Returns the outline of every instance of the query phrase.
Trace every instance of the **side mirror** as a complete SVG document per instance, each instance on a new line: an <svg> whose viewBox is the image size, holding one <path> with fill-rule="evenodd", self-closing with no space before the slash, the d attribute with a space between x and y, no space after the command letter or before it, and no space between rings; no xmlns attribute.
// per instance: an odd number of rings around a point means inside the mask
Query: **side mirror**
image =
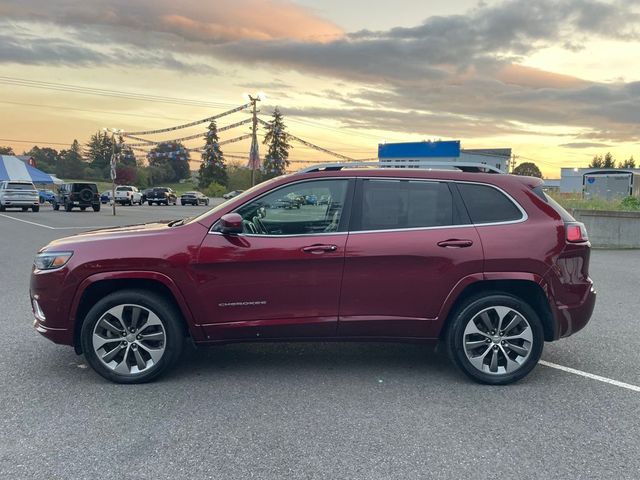
<svg viewBox="0 0 640 480"><path fill-rule="evenodd" d="M230 213L222 216L220 220L221 230L222 233L228 235L234 235L239 234L243 232L243 219L240 214L234 213Z"/></svg>

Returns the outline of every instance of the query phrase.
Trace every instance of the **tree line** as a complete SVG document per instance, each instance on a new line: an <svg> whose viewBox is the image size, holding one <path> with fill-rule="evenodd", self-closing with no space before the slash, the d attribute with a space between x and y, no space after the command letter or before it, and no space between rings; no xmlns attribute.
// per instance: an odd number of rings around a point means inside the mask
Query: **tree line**
<svg viewBox="0 0 640 480"><path fill-rule="evenodd" d="M99 131L92 135L83 148L76 139L68 148L59 151L53 148L34 146L22 154L33 157L39 169L63 179L110 180L111 158L114 152L118 155L116 177L118 184L127 184L145 187L182 181L191 177L190 161L192 152L180 142L166 142L155 145L146 157L140 158L127 146L122 137L113 137L110 133ZM212 121L208 127L205 145L200 156L200 166L198 170L198 188L217 196L229 189L246 189L250 184L251 172L247 167L234 164L229 165L219 144L216 121ZM288 159L290 146L282 113L276 108L267 127L263 144L268 145L261 170L256 173L256 180L259 182L285 173L290 164ZM0 146L0 155L16 155L12 148Z"/></svg>
<svg viewBox="0 0 640 480"><path fill-rule="evenodd" d="M620 162L616 162L612 154L609 152L604 155L605 156L599 155L594 156L590 164L589 163L589 168L609 168L613 169L617 168L621 168L625 169L630 168L636 168L636 164L632 155L629 159L624 160Z"/></svg>

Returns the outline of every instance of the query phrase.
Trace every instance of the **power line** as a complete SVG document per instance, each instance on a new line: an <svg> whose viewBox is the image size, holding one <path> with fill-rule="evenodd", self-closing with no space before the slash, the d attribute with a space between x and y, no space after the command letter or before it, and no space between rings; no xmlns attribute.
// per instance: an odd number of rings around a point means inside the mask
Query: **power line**
<svg viewBox="0 0 640 480"><path fill-rule="evenodd" d="M151 115L137 114L118 111L113 111L89 109L83 109L58 105L40 104L35 104L18 102L6 101L2 100L0 103L5 104L42 108L51 108L57 110L63 110L76 111L90 113L101 113L111 115L126 116L156 119L161 118L169 120L183 121L186 119L173 117L161 117L158 115Z"/></svg>
<svg viewBox="0 0 640 480"><path fill-rule="evenodd" d="M45 144L48 145L58 145L67 146L72 145L69 143L53 142L38 140L26 140L10 139L0 138L0 141L8 142L21 143Z"/></svg>
<svg viewBox="0 0 640 480"><path fill-rule="evenodd" d="M157 103L163 103L210 108L222 108L234 105L221 102L208 102L199 100L137 93L124 91L97 88L71 84L49 82L13 77L0 76L0 84L59 91L97 96L123 98L131 100L146 101Z"/></svg>

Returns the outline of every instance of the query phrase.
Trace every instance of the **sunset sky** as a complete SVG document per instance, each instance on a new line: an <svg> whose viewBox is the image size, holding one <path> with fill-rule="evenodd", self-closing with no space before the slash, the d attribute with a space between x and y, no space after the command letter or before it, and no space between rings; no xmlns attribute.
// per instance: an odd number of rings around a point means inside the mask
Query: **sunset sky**
<svg viewBox="0 0 640 480"><path fill-rule="evenodd" d="M82 144L101 127L115 127L130 131L160 128L207 117L244 103L243 92L265 91L268 99L259 106L265 118L277 104L283 111L290 132L311 142L358 159L376 156L378 142L459 139L464 148L512 147L520 162L535 160L548 178L559 178L559 166L585 166L594 155L611 151L619 161L632 155L640 161L640 2L627 0L393 0L220 0L210 1L194 0L0 0L0 145L10 145L19 153L35 144L63 148L77 138ZM291 159L331 161L331 157L295 144ZM149 138L157 141L205 131L203 125ZM224 153L247 154L250 144L243 142L223 147ZM218 121L220 127L246 118L248 113L237 113ZM246 126L220 134L223 140L249 132ZM200 144L197 139L186 144L195 147Z"/></svg>

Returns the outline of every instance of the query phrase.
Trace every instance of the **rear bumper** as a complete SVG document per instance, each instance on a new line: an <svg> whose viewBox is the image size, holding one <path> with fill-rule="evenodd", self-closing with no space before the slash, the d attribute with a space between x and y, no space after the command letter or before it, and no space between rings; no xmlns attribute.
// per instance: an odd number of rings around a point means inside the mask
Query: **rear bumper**
<svg viewBox="0 0 640 480"><path fill-rule="evenodd" d="M40 205L39 198L35 199L3 199L1 202L2 205L6 207L28 207Z"/></svg>
<svg viewBox="0 0 640 480"><path fill-rule="evenodd" d="M588 282L584 287L585 291L580 301L569 305L563 304L556 299L551 302L553 315L555 320L556 328L555 338L557 339L570 336L584 328L590 320L594 310L597 295L592 282L589 278Z"/></svg>

